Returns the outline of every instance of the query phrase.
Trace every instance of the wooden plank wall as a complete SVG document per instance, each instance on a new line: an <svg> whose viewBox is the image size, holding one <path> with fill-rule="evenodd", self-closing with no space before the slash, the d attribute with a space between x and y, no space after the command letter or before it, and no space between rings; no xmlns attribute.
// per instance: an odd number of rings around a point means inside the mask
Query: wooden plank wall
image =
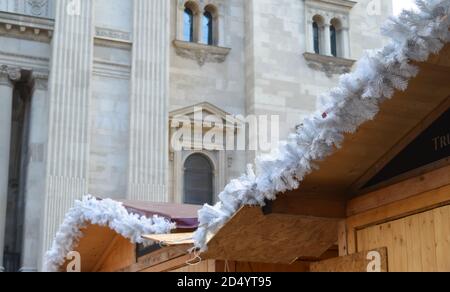
<svg viewBox="0 0 450 292"><path fill-rule="evenodd" d="M346 256L344 256L310 264L310 272L364 272L373 271L373 267L370 265L373 261L373 257L369 257L371 252L377 252L380 256L380 268L379 272L388 272L388 263L387 248L382 248L373 250L362 252Z"/></svg>
<svg viewBox="0 0 450 292"><path fill-rule="evenodd" d="M388 247L388 258L389 270L392 272L402 272L406 271L415 272L450 272L450 206L446 206L422 213L421 213L383 224L370 227L357 231L357 247L358 251L369 250L384 246Z"/></svg>
<svg viewBox="0 0 450 292"><path fill-rule="evenodd" d="M97 267L91 272L114 272L122 269L133 264L135 261L135 245L128 240L120 236L115 240L114 240L110 248L106 251L103 257L97 264Z"/></svg>
<svg viewBox="0 0 450 292"><path fill-rule="evenodd" d="M216 272L216 262L213 260L206 260L208 261L203 261L200 263L196 265L189 265L170 271L173 272L189 273L202 272Z"/></svg>

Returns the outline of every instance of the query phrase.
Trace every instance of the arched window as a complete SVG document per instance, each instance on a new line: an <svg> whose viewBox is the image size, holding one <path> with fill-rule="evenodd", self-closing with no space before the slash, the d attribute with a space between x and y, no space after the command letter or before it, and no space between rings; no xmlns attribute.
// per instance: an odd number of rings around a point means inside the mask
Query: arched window
<svg viewBox="0 0 450 292"><path fill-rule="evenodd" d="M323 33L324 21L323 17L319 15L315 15L312 20L313 21L312 26L313 49L316 54L321 54L324 52L323 41Z"/></svg>
<svg viewBox="0 0 450 292"><path fill-rule="evenodd" d="M184 178L184 203L187 204L201 205L206 203L213 204L213 166L208 158L202 154L194 154L189 156L185 163Z"/></svg>
<svg viewBox="0 0 450 292"><path fill-rule="evenodd" d="M313 22L313 37L314 47L314 51L316 54L320 54L320 41L319 24L318 26L317 22Z"/></svg>
<svg viewBox="0 0 450 292"><path fill-rule="evenodd" d="M186 7L184 11L184 20L183 29L184 27L183 33L183 37L184 41L191 42L195 41L194 40L194 14L192 10L190 8Z"/></svg>
<svg viewBox="0 0 450 292"><path fill-rule="evenodd" d="M219 32L218 25L218 12L217 8L213 5L210 4L205 7L204 12L202 18L202 24L201 22L202 28L202 38L201 42L208 45L217 45L218 41L218 36Z"/></svg>
<svg viewBox="0 0 450 292"><path fill-rule="evenodd" d="M202 34L203 38L202 42L205 44L212 45L214 44L214 39L213 35L214 35L213 29L214 29L213 17L211 12L206 10L203 15L202 24Z"/></svg>
<svg viewBox="0 0 450 292"><path fill-rule="evenodd" d="M338 55L337 50L338 45L337 40L337 31L335 26L333 25L331 25L330 28L330 36L331 50L331 54L335 57L339 56Z"/></svg>
<svg viewBox="0 0 450 292"><path fill-rule="evenodd" d="M340 20L336 18L331 19L330 28L330 38L331 54L336 57L345 57L347 56L344 56L343 47L344 45L342 39L342 25Z"/></svg>

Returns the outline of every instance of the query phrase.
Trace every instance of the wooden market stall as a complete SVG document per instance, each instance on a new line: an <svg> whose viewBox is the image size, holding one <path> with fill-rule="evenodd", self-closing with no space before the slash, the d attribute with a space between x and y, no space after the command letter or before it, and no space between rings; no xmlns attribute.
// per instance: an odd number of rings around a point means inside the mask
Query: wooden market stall
<svg viewBox="0 0 450 292"><path fill-rule="evenodd" d="M145 236L154 244L147 246L133 243L110 228L93 224L89 224L80 230L83 234L73 251L80 253L80 272L228 272L244 272L257 271L261 272L274 271L289 271L294 272L307 271L308 265L303 263L285 264L270 264L247 262L242 260L238 262L217 260L202 256L200 257L190 251L193 247L192 232L198 227L197 212L201 206L173 204L162 204L132 201L122 201L123 205L130 214L150 217L156 215L167 219L177 224L177 229L170 234ZM60 272L70 271L67 267L73 258L69 258L60 268ZM333 255L337 254L336 250Z"/></svg>
<svg viewBox="0 0 450 292"><path fill-rule="evenodd" d="M247 207L240 210L209 242L206 258L253 261L269 263L305 263L311 271L369 271L374 252L381 257L379 271L450 271L450 48L448 44L442 51L425 62L416 64L420 69L419 75L411 81L406 91L396 93L393 99L385 102L376 118L364 124L355 134L347 135L343 146L330 157L319 163L320 168L309 175L297 190L281 195L264 209ZM319 258L338 245L339 257L324 261ZM239 245L234 244L239 239Z"/></svg>
<svg viewBox="0 0 450 292"><path fill-rule="evenodd" d="M309 175L297 190L283 194L264 208L244 207L222 228L215 234L210 235L207 253L198 255L187 252L193 247L192 233L197 227L197 206L154 204L139 202L123 202L129 212L147 216L160 215L177 223L178 228L173 234L144 236L156 243L148 247L136 245L108 228L90 225L83 230L84 235L76 249L83 257L82 271L109 271L154 272L162 271L199 272L235 271L239 272L260 271L367 271L375 252L380 258L379 271L450 271L450 47L448 44L442 51L425 62L416 64L420 69L419 75L412 80L406 92L397 92L392 100L384 102L375 120L365 123L355 134L347 135L344 144L332 155L319 163L320 168Z"/></svg>
<svg viewBox="0 0 450 292"><path fill-rule="evenodd" d="M106 272L129 271L139 271L142 269L162 263L170 259L186 255L187 251L190 246L180 246L176 248L165 248L158 245L145 246L133 243L128 239L119 234L110 228L92 224L89 224L81 230L83 235L73 251L80 253L82 272ZM175 223L178 226L174 233L185 232L190 232L198 228L197 213L199 206L174 204L163 204L128 201L121 201L122 204L129 213L150 218L156 215L167 219ZM67 262L59 270L66 271ZM149 254L153 254L151 258L145 257Z"/></svg>
<svg viewBox="0 0 450 292"><path fill-rule="evenodd" d="M244 207L222 228L208 239L208 252L201 255L205 265L212 263L256 262L274 266L284 265L285 270L294 264L312 272L333 271L386 271L390 272L409 271L450 271L450 44L426 62L416 64L420 69L419 75L411 81L406 92L397 92L392 100L386 101L374 120L366 123L354 134L347 135L343 146L332 155L319 163L320 168L309 175L297 190L283 194L264 208L254 207ZM148 237L177 247L177 241L170 235L157 235ZM180 271L190 271L191 267L184 265ZM379 261L377 268L372 265L375 259ZM183 238L190 238L190 234L184 234Z"/></svg>

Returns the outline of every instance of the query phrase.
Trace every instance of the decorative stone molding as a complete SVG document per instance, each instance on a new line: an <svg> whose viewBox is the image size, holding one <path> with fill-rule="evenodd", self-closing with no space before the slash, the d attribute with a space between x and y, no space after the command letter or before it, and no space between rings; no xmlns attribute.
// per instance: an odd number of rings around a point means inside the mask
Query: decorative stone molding
<svg viewBox="0 0 450 292"><path fill-rule="evenodd" d="M34 81L34 88L40 90L48 90L48 85L49 73L47 72L36 71L32 72L32 78Z"/></svg>
<svg viewBox="0 0 450 292"><path fill-rule="evenodd" d="M201 66L208 62L213 63L221 63L225 62L226 58L229 54L231 50L230 48L219 47L217 46L212 46L196 43L187 42L183 41L175 40L173 44L175 48L176 54L182 57L194 60Z"/></svg>
<svg viewBox="0 0 450 292"><path fill-rule="evenodd" d="M128 32L108 28L100 27L95 27L95 45L99 46L116 48L128 50L131 50L132 44L132 35Z"/></svg>
<svg viewBox="0 0 450 292"><path fill-rule="evenodd" d="M5 65L1 65L3 66L0 66L0 83L1 85L5 85L12 86L12 83L15 82L19 81L21 78L21 70L17 68L12 68Z"/></svg>
<svg viewBox="0 0 450 292"><path fill-rule="evenodd" d="M348 73L350 72L353 66L356 61L354 60L333 57L310 53L304 53L303 55L308 65L311 69L318 70L324 72L330 79L334 75L338 75Z"/></svg>
<svg viewBox="0 0 450 292"><path fill-rule="evenodd" d="M131 78L131 65L127 64L120 63L107 61L102 59L94 59L93 74L97 76L107 77L108 78L128 80Z"/></svg>
<svg viewBox="0 0 450 292"><path fill-rule="evenodd" d="M33 16L43 18L49 18L53 17L53 4L54 0L2 0L0 3L0 10L9 12L10 13Z"/></svg>
<svg viewBox="0 0 450 292"><path fill-rule="evenodd" d="M13 53L0 50L0 58L3 65L13 67L19 67L24 69L28 71L49 72L49 65L50 61L49 58L33 56L31 55Z"/></svg>
<svg viewBox="0 0 450 292"><path fill-rule="evenodd" d="M54 27L54 20L37 17L21 15L12 14L10 13L0 12L0 35L11 36L15 38L30 40L49 43L53 35Z"/></svg>
<svg viewBox="0 0 450 292"><path fill-rule="evenodd" d="M96 27L95 33L95 37L99 38L103 38L113 40L127 42L131 42L131 34L128 32L113 29L102 27Z"/></svg>

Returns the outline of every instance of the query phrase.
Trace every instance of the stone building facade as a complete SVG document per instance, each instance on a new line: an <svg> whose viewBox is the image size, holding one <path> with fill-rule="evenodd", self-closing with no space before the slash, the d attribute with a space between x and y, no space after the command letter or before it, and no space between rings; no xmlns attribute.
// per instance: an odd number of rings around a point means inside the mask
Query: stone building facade
<svg viewBox="0 0 450 292"><path fill-rule="evenodd" d="M347 72L365 49L378 47L384 42L379 33L380 24L393 12L391 0L185 0L0 0L0 265L8 270L35 271L41 266L44 252L48 249L65 213L75 200L86 194L121 199L189 203L186 193L197 190L196 180L209 181L199 193L207 195L211 191L211 203L230 179L239 175L255 157L255 151L226 151L201 145L192 149L173 150L169 139L175 128L170 125L174 118L181 115L192 118L194 127L206 127L195 119L195 110L201 109L203 117L210 115L225 119L227 115L278 115L282 139L309 113L315 109L317 95L337 83L339 74ZM231 133L241 131L236 123Z"/></svg>

